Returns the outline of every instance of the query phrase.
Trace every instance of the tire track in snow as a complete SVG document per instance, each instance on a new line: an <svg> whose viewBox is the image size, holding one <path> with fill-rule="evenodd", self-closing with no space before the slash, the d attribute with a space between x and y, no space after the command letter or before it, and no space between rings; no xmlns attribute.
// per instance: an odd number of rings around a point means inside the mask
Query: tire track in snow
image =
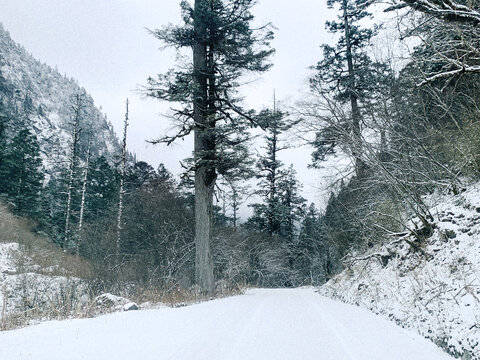
<svg viewBox="0 0 480 360"><path fill-rule="evenodd" d="M307 294L301 291L299 296L304 302L308 304L308 307L312 309L312 313L315 313L320 319L324 328L328 328L334 336L338 344L347 357L345 360L356 360L360 358L351 351L352 344L354 344L356 348L363 346L361 342L356 336L353 336L349 330L338 322L338 321L330 316L324 309L320 308L319 304L311 299L311 294L309 293Z"/></svg>

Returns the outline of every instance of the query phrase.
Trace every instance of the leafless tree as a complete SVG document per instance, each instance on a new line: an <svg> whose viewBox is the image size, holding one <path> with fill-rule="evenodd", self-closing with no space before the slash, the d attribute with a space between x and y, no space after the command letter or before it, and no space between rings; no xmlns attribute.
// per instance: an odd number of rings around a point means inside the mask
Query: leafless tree
<svg viewBox="0 0 480 360"><path fill-rule="evenodd" d="M74 192L75 191L74 186L76 173L78 162L78 147L80 139L79 137L81 130L80 123L84 107L82 94L77 94L74 98L74 102L71 107L72 115L72 141L70 150L69 165L69 171L67 191L67 198L65 218L65 223L64 236L62 246L65 249L70 238L72 209L72 204Z"/></svg>
<svg viewBox="0 0 480 360"><path fill-rule="evenodd" d="M398 9L408 6L412 7L413 9L446 21L457 23L470 24L475 26L480 23L480 14L478 1L463 1L441 0L400 0L394 2L391 6L387 8L387 11Z"/></svg>
<svg viewBox="0 0 480 360"><path fill-rule="evenodd" d="M127 130L129 123L129 101L127 98L126 103L126 110L124 122L123 136L122 147L122 153L120 167L120 179L119 196L118 205L117 228L117 236L116 251L117 257L120 253L121 248L122 230L122 218L124 206L124 197L125 189L124 189L127 155Z"/></svg>
<svg viewBox="0 0 480 360"><path fill-rule="evenodd" d="M402 37L415 37L424 47L426 51L422 54L417 54L417 60L429 65L420 67L421 75L416 84L420 86L440 80L444 80L444 86L464 75L480 73L480 33L478 25L480 20L480 4L476 1L463 2L436 0L431 1L417 0L399 0L385 10L388 11L409 6L415 11L409 16L400 16L409 20L406 24L402 22L403 28Z"/></svg>
<svg viewBox="0 0 480 360"><path fill-rule="evenodd" d="M80 248L83 234L82 233L83 228L86 199L87 189L88 175L90 163L91 152L91 148L92 138L91 140L92 133L89 134L88 142L86 159L84 167L83 176L81 195L81 200L79 218L77 234L76 255L79 256ZM91 132L91 127L90 130Z"/></svg>

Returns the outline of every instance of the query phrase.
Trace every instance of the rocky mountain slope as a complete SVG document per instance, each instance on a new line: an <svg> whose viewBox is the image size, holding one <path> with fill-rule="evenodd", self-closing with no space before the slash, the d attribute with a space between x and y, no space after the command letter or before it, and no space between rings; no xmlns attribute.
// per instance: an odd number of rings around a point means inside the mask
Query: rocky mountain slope
<svg viewBox="0 0 480 360"><path fill-rule="evenodd" d="M429 197L430 211L435 219L435 230L433 236L422 241L412 236L407 235L393 240L388 244L376 247L366 254L353 254L347 260L347 269L330 281L320 289L320 293L345 302L361 306L391 319L404 327L413 329L462 359L480 359L480 182L470 186L460 195L438 195Z"/></svg>
<svg viewBox="0 0 480 360"><path fill-rule="evenodd" d="M13 133L24 127L32 128L37 135L43 155L44 165L47 170L52 169L59 163L65 160L68 155L71 135L72 97L77 94L84 94L84 110L81 125L85 133L91 130L94 135L92 149L93 156L105 155L109 158L117 153L119 145L111 124L95 105L93 99L86 92L74 79L68 78L49 66L33 58L24 48L13 41L8 32L0 25L0 113L11 119L13 126L8 130ZM86 148L87 136L83 136L80 149ZM81 150L80 157L84 156Z"/></svg>

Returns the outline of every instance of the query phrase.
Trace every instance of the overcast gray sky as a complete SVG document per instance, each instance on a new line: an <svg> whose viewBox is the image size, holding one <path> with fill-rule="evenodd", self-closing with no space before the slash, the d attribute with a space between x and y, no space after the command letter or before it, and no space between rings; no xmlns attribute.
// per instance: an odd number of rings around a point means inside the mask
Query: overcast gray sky
<svg viewBox="0 0 480 360"><path fill-rule="evenodd" d="M139 160L144 160L155 166L162 161L174 173L180 172L179 161L190 154L192 143L188 140L171 148L147 145L145 140L161 136L171 125L166 117L161 115L168 112L168 104L162 104L155 100L143 100L135 91L138 85L145 84L147 77L167 70L174 64L175 54L172 50L159 50L161 43L146 32L145 28L154 29L170 23L180 23L179 0L0 0L0 21L9 32L14 40L21 44L37 58L76 79L93 97L97 105L101 106L119 134L124 114L124 99L129 96L131 103L131 125L129 131L129 149L137 153ZM271 22L277 27L275 42L276 53L272 60L275 66L257 81L243 88L247 105L257 109L272 105L272 93L275 88L278 98L288 103L295 103L307 87L308 67L316 63L321 57L320 43L332 42L332 36L325 31L325 21L333 13L326 7L326 0L261 0L252 10L259 23ZM306 166L310 159L310 149L301 149L283 153L283 161L288 164L294 162L300 179L304 184L305 196L311 201L322 202L318 194L318 171L308 170Z"/></svg>

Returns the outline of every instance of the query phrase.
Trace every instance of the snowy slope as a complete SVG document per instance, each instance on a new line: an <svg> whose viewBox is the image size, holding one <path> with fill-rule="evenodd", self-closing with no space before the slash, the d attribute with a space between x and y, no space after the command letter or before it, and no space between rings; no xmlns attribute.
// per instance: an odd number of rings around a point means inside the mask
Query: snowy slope
<svg viewBox="0 0 480 360"><path fill-rule="evenodd" d="M433 196L428 199L431 205L430 210L435 219L436 227L435 234L422 245L423 254L413 250L404 240L390 245L378 246L371 251L391 258L387 265L383 266L381 257L372 256L365 260L354 260L347 269L321 288L320 292L324 295L369 309L388 318L429 338L452 353L467 359L480 359L480 184L473 184L463 193L456 196ZM364 254L356 258L369 257ZM411 236L408 240L415 241Z"/></svg>
<svg viewBox="0 0 480 360"><path fill-rule="evenodd" d="M87 132L91 125L94 136L92 150L95 156L104 155L108 158L118 153L119 145L111 124L100 110L95 107L93 99L86 92L74 79L68 78L49 66L33 58L26 50L11 39L9 33L0 25L0 113L13 120L13 129L9 129L14 133L26 126L35 132L39 140L45 167L49 170L68 156L71 134L72 96L81 93L85 93L83 117L81 127ZM87 139L82 139L81 148L86 147ZM81 157L85 156L82 151Z"/></svg>
<svg viewBox="0 0 480 360"><path fill-rule="evenodd" d="M312 289L289 289L285 290L251 290L244 295L181 308L165 308L154 310L112 314L92 319L51 322L15 331L0 333L0 359L18 360L22 359L51 360L69 359L122 360L193 360L254 360L295 360L445 360L451 358L426 340L372 314L367 311L321 297Z"/></svg>
<svg viewBox="0 0 480 360"><path fill-rule="evenodd" d="M17 243L0 243L0 328L20 326L35 320L45 319L68 316L72 316L79 308L87 306L89 300L82 280L68 275L67 271L62 269L57 266L44 268L37 264L30 258L26 254L23 246Z"/></svg>
<svg viewBox="0 0 480 360"><path fill-rule="evenodd" d="M29 222L12 214L4 203L0 201L0 329L10 329L25 325L34 321L74 316L89 306L91 300L87 291L85 279L89 278L91 271L91 265L85 260L63 252L46 237L33 233Z"/></svg>

